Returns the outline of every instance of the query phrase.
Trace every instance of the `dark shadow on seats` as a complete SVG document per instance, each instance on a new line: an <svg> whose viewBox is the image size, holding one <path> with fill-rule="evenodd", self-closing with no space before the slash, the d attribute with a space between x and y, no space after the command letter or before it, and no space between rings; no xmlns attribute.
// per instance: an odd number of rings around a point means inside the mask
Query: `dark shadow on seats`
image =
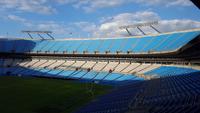
<svg viewBox="0 0 200 113"><path fill-rule="evenodd" d="M35 43L33 40L17 39L13 40L15 39L0 39L0 53L26 53L32 51L36 45L36 41Z"/></svg>

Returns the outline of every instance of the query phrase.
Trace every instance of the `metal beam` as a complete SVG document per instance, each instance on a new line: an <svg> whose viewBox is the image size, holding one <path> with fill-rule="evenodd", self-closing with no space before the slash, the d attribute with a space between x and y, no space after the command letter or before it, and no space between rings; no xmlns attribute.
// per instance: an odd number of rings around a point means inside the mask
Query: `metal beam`
<svg viewBox="0 0 200 113"><path fill-rule="evenodd" d="M44 37L42 36L38 33L37 35L42 39L44 40Z"/></svg>
<svg viewBox="0 0 200 113"><path fill-rule="evenodd" d="M158 23L158 21L152 21L154 22L149 22L141 23L130 25L124 26L120 26L119 29L133 28L142 27L150 26L153 25L157 25Z"/></svg>
<svg viewBox="0 0 200 113"><path fill-rule="evenodd" d="M50 31L30 31L26 30L28 31L24 30L20 32L25 33L27 33L32 40L33 38L31 34L37 34L42 40L46 39L40 34L47 34L50 38L54 40L54 37L49 34L53 33Z"/></svg>
<svg viewBox="0 0 200 113"><path fill-rule="evenodd" d="M138 27L137 28L143 35L147 35L146 34L143 30Z"/></svg>
<svg viewBox="0 0 200 113"><path fill-rule="evenodd" d="M29 33L27 33L31 39L33 39L32 35Z"/></svg>
<svg viewBox="0 0 200 113"><path fill-rule="evenodd" d="M46 33L50 38L54 40L54 37L48 33Z"/></svg>
<svg viewBox="0 0 200 113"><path fill-rule="evenodd" d="M131 36L132 36L132 34L128 29L127 27L126 29L127 33Z"/></svg>
<svg viewBox="0 0 200 113"><path fill-rule="evenodd" d="M38 33L42 34L49 33L53 33L50 31L27 31L23 30L22 33L27 33L38 34Z"/></svg>
<svg viewBox="0 0 200 113"><path fill-rule="evenodd" d="M149 26L157 32L158 33L162 33L160 31L156 29L153 25L151 25Z"/></svg>
<svg viewBox="0 0 200 113"><path fill-rule="evenodd" d="M155 27L152 26L158 24L158 21L152 21L154 22L149 22L141 23L130 25L124 26L120 26L119 29L124 29L129 33L127 34L132 35L130 31L127 29L132 28L137 28L143 35L147 35L146 34L140 27L145 27L149 26L157 32L160 33Z"/></svg>

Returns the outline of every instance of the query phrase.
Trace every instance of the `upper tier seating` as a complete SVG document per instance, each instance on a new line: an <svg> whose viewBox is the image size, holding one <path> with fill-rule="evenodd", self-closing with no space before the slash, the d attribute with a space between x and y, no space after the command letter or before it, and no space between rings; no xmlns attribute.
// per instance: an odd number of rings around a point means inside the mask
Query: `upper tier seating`
<svg viewBox="0 0 200 113"><path fill-rule="evenodd" d="M138 36L117 38L97 39L74 39L46 40L26 40L22 39L14 40L4 39L0 39L0 52L10 52L23 53L27 52L56 53L70 53L68 54L77 53L81 54L85 53L89 53L91 54L98 53L102 54L109 53L115 54L118 53L125 53L123 54L130 53L138 54L140 53L161 52L169 52L178 50L180 48L196 37L200 34L199 30L195 30L191 31L188 31L172 33L168 33L151 36Z"/></svg>

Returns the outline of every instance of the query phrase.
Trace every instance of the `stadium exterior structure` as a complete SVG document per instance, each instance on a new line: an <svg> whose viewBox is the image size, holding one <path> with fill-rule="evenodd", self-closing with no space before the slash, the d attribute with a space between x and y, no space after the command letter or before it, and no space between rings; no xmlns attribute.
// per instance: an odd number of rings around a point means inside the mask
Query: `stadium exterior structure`
<svg viewBox="0 0 200 113"><path fill-rule="evenodd" d="M175 113L198 113L200 110L200 66L200 29L194 29L192 30L188 30L152 35L115 38L75 39L58 39L54 40L19 39L0 39L0 75L2 76L39 77L76 80L82 82L92 82L102 84L114 85L118 87L110 93L99 98L75 112L80 113Z"/></svg>

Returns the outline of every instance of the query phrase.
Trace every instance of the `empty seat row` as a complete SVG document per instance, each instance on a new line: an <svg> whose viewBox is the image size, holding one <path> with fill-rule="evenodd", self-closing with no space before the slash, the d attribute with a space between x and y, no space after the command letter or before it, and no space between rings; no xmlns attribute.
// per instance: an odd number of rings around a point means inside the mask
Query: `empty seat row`
<svg viewBox="0 0 200 113"><path fill-rule="evenodd" d="M195 69L182 67L168 66L161 66L161 67L154 69L145 73L144 74L144 75L149 76L154 76L163 77L170 76L181 75L194 72L196 72L200 71Z"/></svg>
<svg viewBox="0 0 200 113"><path fill-rule="evenodd" d="M111 82L120 82L118 83L125 81L135 81L133 80L141 81L145 79L135 76L135 75L114 73L104 72L100 72L81 70L60 70L56 69L38 68L34 68L16 67L12 67L2 68L1 66L1 74L4 75L22 76L32 76L43 77L56 78L71 79L75 79L83 81L85 80L88 81L94 81L102 83L107 83L109 84Z"/></svg>

